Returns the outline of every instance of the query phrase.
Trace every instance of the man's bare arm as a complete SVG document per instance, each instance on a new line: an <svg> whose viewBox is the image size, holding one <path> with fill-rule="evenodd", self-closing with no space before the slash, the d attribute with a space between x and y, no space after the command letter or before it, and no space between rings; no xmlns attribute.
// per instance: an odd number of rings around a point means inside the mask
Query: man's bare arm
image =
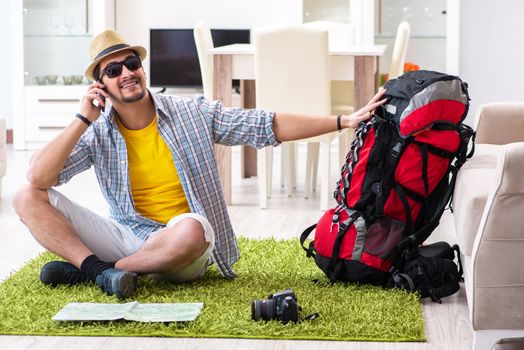
<svg viewBox="0 0 524 350"><path fill-rule="evenodd" d="M337 116L321 116L301 115L286 113L276 112L273 122L273 130L278 141L281 142L297 140L325 134L337 130ZM386 90L382 89L369 101L367 105L350 115L342 115L341 120L341 128L356 128L360 122L369 119L373 111L379 106L387 101L381 98L384 94Z"/></svg>
<svg viewBox="0 0 524 350"><path fill-rule="evenodd" d="M35 153L31 159L27 174L27 178L32 186L41 189L47 189L57 184L58 179L58 175L63 168L66 160L70 154L74 146L88 126L85 122L77 118L75 118L65 129L39 151ZM104 86L99 83L95 83L89 86L87 94L82 99L80 106L80 113L91 121L96 120L100 114L100 108L105 104L98 94L108 94L100 88ZM95 107L92 103L95 99L99 101L100 107Z"/></svg>

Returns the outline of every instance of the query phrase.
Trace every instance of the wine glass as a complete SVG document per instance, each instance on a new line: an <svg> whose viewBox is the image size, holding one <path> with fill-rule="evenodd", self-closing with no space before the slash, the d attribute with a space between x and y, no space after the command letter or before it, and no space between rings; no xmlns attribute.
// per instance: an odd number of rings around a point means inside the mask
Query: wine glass
<svg viewBox="0 0 524 350"><path fill-rule="evenodd" d="M59 28L61 24L60 18L58 14L52 14L50 17L50 22L51 26L53 29L53 33L54 35L58 35L59 33Z"/></svg>
<svg viewBox="0 0 524 350"><path fill-rule="evenodd" d="M75 22L75 17L71 15L66 15L64 19L64 24L68 29L68 34L71 35L72 33L72 27L74 26Z"/></svg>

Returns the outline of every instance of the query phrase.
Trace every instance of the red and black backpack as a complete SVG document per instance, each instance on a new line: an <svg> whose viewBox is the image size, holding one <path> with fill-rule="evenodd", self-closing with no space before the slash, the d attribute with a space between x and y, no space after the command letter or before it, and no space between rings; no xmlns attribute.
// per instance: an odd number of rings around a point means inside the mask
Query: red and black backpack
<svg viewBox="0 0 524 350"><path fill-rule="evenodd" d="M358 127L334 194L338 206L325 212L318 222L304 231L301 237L302 246L332 282L339 281L363 282L378 285L410 285L417 276L408 276L405 267L416 257L422 258L418 248L438 225L441 216L451 198L457 171L472 154L473 150L468 154L468 145L474 134L473 130L463 123L468 111L469 99L467 85L458 77L430 71L413 71L385 83L387 103L376 110L372 118ZM446 267L437 273L451 274L459 272L451 260L452 266L445 262ZM305 240L314 229L315 237L308 247L304 247ZM453 277L454 283L453 289L458 288L458 278ZM439 251L439 257L455 255ZM447 290L439 294L451 293Z"/></svg>

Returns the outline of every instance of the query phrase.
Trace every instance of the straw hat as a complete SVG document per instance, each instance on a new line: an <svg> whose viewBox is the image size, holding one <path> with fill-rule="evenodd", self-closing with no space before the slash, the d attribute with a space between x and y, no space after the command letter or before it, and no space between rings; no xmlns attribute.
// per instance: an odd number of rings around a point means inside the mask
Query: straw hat
<svg viewBox="0 0 524 350"><path fill-rule="evenodd" d="M89 79L96 80L93 74L94 70L101 60L110 55L120 51L129 50L136 51L143 61L147 55L147 50L141 46L131 46L124 40L120 34L112 30L106 30L93 38L90 44L89 50L90 58L92 62L86 69L85 74Z"/></svg>

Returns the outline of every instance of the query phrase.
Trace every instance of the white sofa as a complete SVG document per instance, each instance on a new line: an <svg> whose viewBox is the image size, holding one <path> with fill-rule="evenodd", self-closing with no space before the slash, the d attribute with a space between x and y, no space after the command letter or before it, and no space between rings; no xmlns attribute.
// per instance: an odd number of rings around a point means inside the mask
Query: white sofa
<svg viewBox="0 0 524 350"><path fill-rule="evenodd" d="M524 337L524 102L494 103L479 106L475 126L477 133L475 154L459 171L453 199L454 216L457 238L462 251L462 259L464 266L465 286L472 326L474 330L474 349L491 349L496 342L504 338Z"/></svg>

